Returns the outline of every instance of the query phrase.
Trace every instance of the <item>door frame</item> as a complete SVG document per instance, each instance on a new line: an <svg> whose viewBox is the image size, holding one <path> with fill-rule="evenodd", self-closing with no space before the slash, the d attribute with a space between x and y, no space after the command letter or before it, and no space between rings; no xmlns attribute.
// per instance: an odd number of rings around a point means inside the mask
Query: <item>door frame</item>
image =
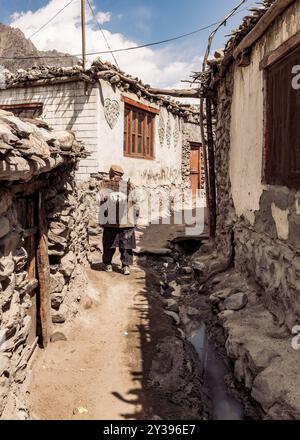
<svg viewBox="0 0 300 440"><path fill-rule="evenodd" d="M35 227L23 230L23 238L27 238L34 237L30 246L34 246L33 253L34 251L33 261L30 268L28 265L26 270L33 272L35 270L37 282L33 283L30 291L36 290L36 301L37 313L40 319L40 344L45 348L50 341L51 331L51 318L50 295L50 268L48 252L48 242L44 187L46 186L45 182L35 182L31 184L22 184L16 185L13 192L18 199L26 198L28 197L32 198L34 208L34 212L24 214L35 218ZM33 269L33 263L36 268Z"/></svg>
<svg viewBox="0 0 300 440"><path fill-rule="evenodd" d="M201 148L202 150L202 143L200 142L188 142L190 143L190 147L191 153L194 149L195 150L199 151L199 157L198 168L198 172L193 172L191 168L191 157L190 160L190 176L193 175L198 175L198 188L196 189L200 190L201 189L202 171L201 167L202 161Z"/></svg>

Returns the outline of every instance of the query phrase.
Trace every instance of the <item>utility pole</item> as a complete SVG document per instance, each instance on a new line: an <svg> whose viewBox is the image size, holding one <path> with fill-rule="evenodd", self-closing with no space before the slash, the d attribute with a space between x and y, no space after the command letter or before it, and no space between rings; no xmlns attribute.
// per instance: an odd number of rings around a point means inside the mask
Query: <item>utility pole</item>
<svg viewBox="0 0 300 440"><path fill-rule="evenodd" d="M86 61L86 0L81 0L81 8L82 34L82 54L83 68L85 71Z"/></svg>

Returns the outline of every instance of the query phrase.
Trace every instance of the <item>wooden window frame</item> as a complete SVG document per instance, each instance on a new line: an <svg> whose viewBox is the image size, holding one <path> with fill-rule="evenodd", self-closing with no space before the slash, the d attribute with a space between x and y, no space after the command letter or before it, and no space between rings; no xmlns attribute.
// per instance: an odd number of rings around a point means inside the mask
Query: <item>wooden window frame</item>
<svg viewBox="0 0 300 440"><path fill-rule="evenodd" d="M21 109L19 110L25 109L23 110L30 109L39 109L41 110L41 114L38 117L42 115L43 111L43 103L39 102L30 102L26 103L22 102L24 103L3 104L0 105L0 109L3 110L11 111Z"/></svg>
<svg viewBox="0 0 300 440"><path fill-rule="evenodd" d="M271 151L271 129L272 131L271 111L270 106L272 105L270 99L270 86L269 81L270 69L282 61L283 62L291 55L300 49L300 31L298 33L285 42L275 50L266 56L260 63L260 69L263 70L264 82L264 139L263 160L262 183L268 185L286 186L292 189L300 189L300 176L295 178L290 175L277 175L272 168L272 154L277 154ZM285 160L289 162L288 156ZM299 59L299 65L300 63L300 57ZM289 174L291 171L289 168Z"/></svg>
<svg viewBox="0 0 300 440"><path fill-rule="evenodd" d="M123 95L122 100L124 103L124 144L123 148L125 157L140 159L153 160L155 159L155 153L154 149L155 139L155 117L159 114L159 110L139 102L137 102ZM141 151L139 151L139 140L141 137ZM140 116L142 116L141 127L139 126ZM132 140L134 135L134 150L132 151L133 144ZM133 115L134 119L134 131L133 128ZM146 128L149 123L149 129ZM149 150L147 149L149 144Z"/></svg>

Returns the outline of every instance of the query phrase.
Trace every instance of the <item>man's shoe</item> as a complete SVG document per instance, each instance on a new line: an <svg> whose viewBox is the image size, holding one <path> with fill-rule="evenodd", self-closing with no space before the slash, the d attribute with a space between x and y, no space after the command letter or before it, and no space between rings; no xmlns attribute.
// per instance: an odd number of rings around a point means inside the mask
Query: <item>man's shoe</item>
<svg viewBox="0 0 300 440"><path fill-rule="evenodd" d="M123 269L124 276L125 275L127 276L130 275L130 270L129 266L125 266Z"/></svg>
<svg viewBox="0 0 300 440"><path fill-rule="evenodd" d="M106 265L105 270L107 272L113 272L113 270L112 265Z"/></svg>

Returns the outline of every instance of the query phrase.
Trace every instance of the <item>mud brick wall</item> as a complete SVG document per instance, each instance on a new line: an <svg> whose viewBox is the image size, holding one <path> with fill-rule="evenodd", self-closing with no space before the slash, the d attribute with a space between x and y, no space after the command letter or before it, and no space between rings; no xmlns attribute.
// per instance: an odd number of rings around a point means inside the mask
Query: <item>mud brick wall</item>
<svg viewBox="0 0 300 440"><path fill-rule="evenodd" d="M34 330L34 325L30 311L32 304L32 292L35 286L29 281L28 272L28 255L25 249L24 229L20 223L17 208L17 196L14 189L19 182L7 185L1 181L0 194L0 418L6 418L5 414L14 414L19 418L25 418L26 406L23 402L21 389L27 377L27 369L32 351L32 339L30 335ZM56 169L37 178L36 182L44 183L45 205L47 218L50 273L51 333L55 332L56 328L76 313L78 309L78 296L82 295L82 289L76 288L79 282L85 283L82 268L87 263L88 243L88 218L84 190L74 181L75 169L74 163Z"/></svg>

